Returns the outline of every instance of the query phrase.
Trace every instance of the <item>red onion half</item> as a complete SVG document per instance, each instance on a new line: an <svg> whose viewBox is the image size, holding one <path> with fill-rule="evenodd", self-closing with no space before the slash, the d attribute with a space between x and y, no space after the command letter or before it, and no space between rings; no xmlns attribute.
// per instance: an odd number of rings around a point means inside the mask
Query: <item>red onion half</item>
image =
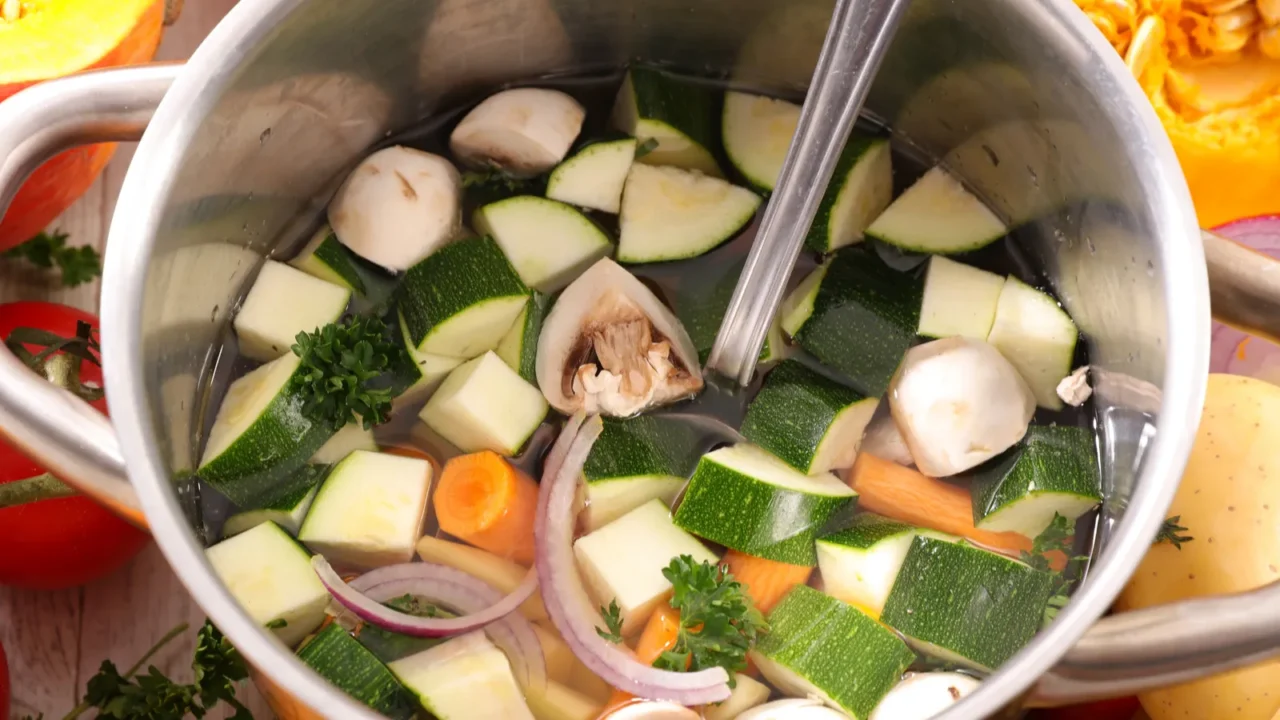
<svg viewBox="0 0 1280 720"><path fill-rule="evenodd" d="M569 421L548 458L541 482L535 532L537 546L536 567L548 615L574 653L590 670L615 687L636 696L691 706L724 701L731 695L728 672L719 667L688 673L661 670L641 662L618 646L600 637L596 629L604 625L579 576L572 547L576 517L575 506L582 469L592 446L602 430L602 420L596 415L583 422L579 414Z"/></svg>
<svg viewBox="0 0 1280 720"><path fill-rule="evenodd" d="M1249 376L1280 385L1280 347L1266 340L1214 321L1212 333L1210 372ZM1215 233L1276 259L1280 259L1280 216L1258 216L1229 223L1213 229Z"/></svg>
<svg viewBox="0 0 1280 720"><path fill-rule="evenodd" d="M323 584L340 604L361 619L389 631L420 637L444 637L481 629L506 653L522 686L539 689L546 687L546 665L540 642L531 624L515 611L537 588L537 573L531 569L519 587L505 596L481 580L456 569L430 563L408 563L384 567L368 572L347 585L321 555L313 556L312 565ZM406 594L421 597L455 611L468 614L455 618L425 618L401 613L380 603Z"/></svg>

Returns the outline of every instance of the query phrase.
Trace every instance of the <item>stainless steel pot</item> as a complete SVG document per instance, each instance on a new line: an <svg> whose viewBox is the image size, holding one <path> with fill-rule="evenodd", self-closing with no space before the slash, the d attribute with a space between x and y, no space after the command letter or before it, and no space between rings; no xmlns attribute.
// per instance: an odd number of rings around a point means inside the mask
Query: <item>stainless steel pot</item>
<svg viewBox="0 0 1280 720"><path fill-rule="evenodd" d="M202 391L231 311L262 259L293 244L314 220L337 179L374 141L486 88L547 73L613 68L636 56L698 71L731 74L738 83L778 91L801 91L809 79L831 10L830 0L309 0L255 0L238 5L185 66L158 66L88 74L36 86L0 106L0 208L7 206L21 178L55 150L78 143L142 138L112 222L103 287L102 343L113 418L109 421L31 374L0 350L0 424L5 434L79 487L150 529L188 589L249 659L288 692L325 716L368 717L370 712L316 677L242 612L206 563L200 511L180 477L196 460L197 432L210 408ZM976 718L1014 711L1025 702L1061 702L1183 680L1274 654L1280 642L1280 591L1274 588L1243 595L1100 619L1149 546L1173 495L1199 419L1207 369L1209 292L1199 230L1176 159L1145 99L1116 56L1067 0L915 0L876 82L867 108L924 154L945 160L1023 230L1025 248L1044 267L1087 338L1098 375L1097 404L1108 498L1088 578L1061 618L945 718ZM1258 272L1258 262L1215 244L1215 297L1276 297L1264 281L1234 296L1227 285Z"/></svg>

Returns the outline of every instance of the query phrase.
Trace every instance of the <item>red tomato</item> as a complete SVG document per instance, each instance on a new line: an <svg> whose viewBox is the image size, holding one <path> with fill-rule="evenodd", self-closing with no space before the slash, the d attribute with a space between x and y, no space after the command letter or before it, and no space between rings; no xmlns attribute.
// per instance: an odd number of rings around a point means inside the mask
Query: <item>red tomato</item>
<svg viewBox="0 0 1280 720"><path fill-rule="evenodd" d="M138 553L150 537L83 495L45 500L0 509L0 584L35 589L56 589L78 586L100 578L116 570ZM17 327L28 327L42 329L63 337L75 336L78 321L88 322L96 328L98 324L96 317L72 308L44 302L18 302L0 305L0 338L8 338ZM14 447L0 439L0 485L44 474L45 470ZM81 380L102 385L101 368L85 359L80 368ZM106 414L104 399L92 404ZM38 351L38 346L28 346L29 350Z"/></svg>
<svg viewBox="0 0 1280 720"><path fill-rule="evenodd" d="M0 718L9 718L9 677L6 657L2 645L0 645Z"/></svg>
<svg viewBox="0 0 1280 720"><path fill-rule="evenodd" d="M1137 697L1127 697L1100 701L1084 704L1037 711L1030 716L1030 720L1131 720L1137 714L1141 707Z"/></svg>

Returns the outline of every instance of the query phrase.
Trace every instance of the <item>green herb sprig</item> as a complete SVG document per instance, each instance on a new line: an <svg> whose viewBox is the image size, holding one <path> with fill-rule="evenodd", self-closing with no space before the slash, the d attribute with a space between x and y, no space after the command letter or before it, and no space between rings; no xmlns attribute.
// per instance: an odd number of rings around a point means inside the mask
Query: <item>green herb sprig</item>
<svg viewBox="0 0 1280 720"><path fill-rule="evenodd" d="M676 671L697 671L712 667L721 667L728 671L733 685L733 673L746 668L746 654L761 635L768 632L768 626L763 616L754 606L742 587L725 568L706 561L696 563L691 556L682 555L672 560L662 573L673 585L672 607L681 614L677 639L672 649L662 654L654 663L656 667Z"/></svg>
<svg viewBox="0 0 1280 720"><path fill-rule="evenodd" d="M1158 545L1164 543L1172 544L1176 549L1180 550L1183 543L1194 541L1194 537L1180 533L1186 532L1188 528L1180 525L1180 514L1166 519L1159 530L1155 540L1154 545Z"/></svg>
<svg viewBox="0 0 1280 720"><path fill-rule="evenodd" d="M623 641L622 632L622 620L620 614L620 609L617 603L616 599L613 599L608 606L602 606L600 609L602 617L608 630L597 628L597 633L604 639L613 643L620 643Z"/></svg>
<svg viewBox="0 0 1280 720"><path fill-rule="evenodd" d="M62 286L72 288L87 283L101 275L101 257L94 248L87 246L67 246L66 242L69 236L63 232L56 230L51 233L42 232L21 244L4 252L3 257L24 260L42 269L59 269Z"/></svg>
<svg viewBox="0 0 1280 720"><path fill-rule="evenodd" d="M1089 558L1084 555L1072 556L1072 535L1074 531L1074 522L1056 512L1048 527L1033 540L1033 550L1021 552L1021 560L1031 567L1051 573L1054 577L1054 585L1044 615L1042 624L1046 626L1053 621L1058 613L1069 602L1069 592L1077 579L1081 565ZM1062 571L1056 571L1052 569L1048 554L1057 551L1068 555L1068 560Z"/></svg>
<svg viewBox="0 0 1280 720"><path fill-rule="evenodd" d="M386 337L386 326L376 318L354 317L339 323L333 323L310 333L299 333L291 350L301 359L301 366L294 378L294 388L303 395L303 415L316 422L327 424L335 430L359 418L366 430L387 421L390 415L392 396L388 389L374 387L373 383L387 371L394 346Z"/></svg>

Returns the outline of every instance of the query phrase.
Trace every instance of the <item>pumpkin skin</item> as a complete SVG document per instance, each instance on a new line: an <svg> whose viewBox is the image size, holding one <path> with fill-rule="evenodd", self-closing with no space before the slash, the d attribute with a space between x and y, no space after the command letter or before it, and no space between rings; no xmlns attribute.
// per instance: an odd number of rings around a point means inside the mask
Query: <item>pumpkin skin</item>
<svg viewBox="0 0 1280 720"><path fill-rule="evenodd" d="M0 21L0 102L32 84L83 70L144 63L153 59L161 38L165 11L164 0L80 0L48 4L57 8L44 7L42 0L23 0L24 13L32 13L14 22ZM59 154L43 164L24 182L0 223L0 252L18 244L40 232L89 189L109 160L115 148L114 142L77 147ZM61 40L67 36L81 39L74 44Z"/></svg>

